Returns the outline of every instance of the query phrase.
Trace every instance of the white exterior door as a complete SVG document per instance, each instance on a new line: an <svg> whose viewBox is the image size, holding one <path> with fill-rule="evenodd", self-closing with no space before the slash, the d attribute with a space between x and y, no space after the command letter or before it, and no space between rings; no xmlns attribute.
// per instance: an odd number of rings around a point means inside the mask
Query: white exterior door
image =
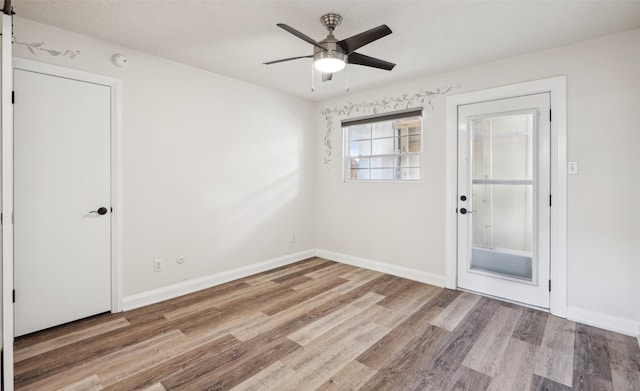
<svg viewBox="0 0 640 391"><path fill-rule="evenodd" d="M15 296L15 336L21 335L111 310L111 259L110 250L111 214L110 131L111 111L110 90L108 86L18 69L14 69L14 87L16 94L14 109L14 168Z"/></svg>
<svg viewBox="0 0 640 391"><path fill-rule="evenodd" d="M538 307L549 308L550 224L550 93L531 95L458 106L458 282L461 288Z"/></svg>

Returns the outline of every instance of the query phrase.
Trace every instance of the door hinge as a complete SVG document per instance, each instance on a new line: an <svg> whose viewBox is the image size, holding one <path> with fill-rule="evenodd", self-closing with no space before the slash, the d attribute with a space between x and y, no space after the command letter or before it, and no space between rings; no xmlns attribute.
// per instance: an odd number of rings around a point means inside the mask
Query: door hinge
<svg viewBox="0 0 640 391"><path fill-rule="evenodd" d="M552 120L552 111L550 108L549 113L549 122L553 121Z"/></svg>
<svg viewBox="0 0 640 391"><path fill-rule="evenodd" d="M548 291L551 292L551 280L549 280L548 283Z"/></svg>
<svg viewBox="0 0 640 391"><path fill-rule="evenodd" d="M15 102L15 91L12 91L11 96L11 103L14 104Z"/></svg>
<svg viewBox="0 0 640 391"><path fill-rule="evenodd" d="M15 290L16 289L12 290L12 302L15 303L16 301L16 294Z"/></svg>
<svg viewBox="0 0 640 391"><path fill-rule="evenodd" d="M549 198L549 205L551 208L552 204L552 196L550 193Z"/></svg>
<svg viewBox="0 0 640 391"><path fill-rule="evenodd" d="M4 214L0 213L0 225L3 225L3 215Z"/></svg>

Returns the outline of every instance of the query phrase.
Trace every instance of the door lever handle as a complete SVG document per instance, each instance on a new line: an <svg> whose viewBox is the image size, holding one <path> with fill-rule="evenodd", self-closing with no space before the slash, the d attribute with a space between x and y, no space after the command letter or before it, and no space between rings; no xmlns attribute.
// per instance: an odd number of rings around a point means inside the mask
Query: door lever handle
<svg viewBox="0 0 640 391"><path fill-rule="evenodd" d="M470 215L472 212L473 211L469 211L465 208L461 208L460 207L459 212L464 215L465 214L469 213Z"/></svg>
<svg viewBox="0 0 640 391"><path fill-rule="evenodd" d="M96 213L100 215L105 215L108 211L109 210L105 207L101 207L97 209L99 210L93 211L88 212L91 213Z"/></svg>

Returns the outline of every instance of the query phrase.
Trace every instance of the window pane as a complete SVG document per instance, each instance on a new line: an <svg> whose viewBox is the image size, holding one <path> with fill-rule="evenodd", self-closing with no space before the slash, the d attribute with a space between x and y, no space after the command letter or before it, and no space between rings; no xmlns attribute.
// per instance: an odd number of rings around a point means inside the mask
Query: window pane
<svg viewBox="0 0 640 391"><path fill-rule="evenodd" d="M371 179L370 177L370 173L369 169L353 169L351 170L350 171L350 179Z"/></svg>
<svg viewBox="0 0 640 391"><path fill-rule="evenodd" d="M532 232L533 202L532 185L508 185L486 184L473 184L473 247L492 249L497 248L513 251L531 254L532 248Z"/></svg>
<svg viewBox="0 0 640 391"><path fill-rule="evenodd" d="M376 122L372 124L372 138L379 138L392 137L394 136L393 131L393 121L385 121L383 122Z"/></svg>
<svg viewBox="0 0 640 391"><path fill-rule="evenodd" d="M359 168L369 168L370 166L370 159L368 158L352 158L350 162L350 168L354 169Z"/></svg>
<svg viewBox="0 0 640 391"><path fill-rule="evenodd" d="M421 152L421 135L415 135L413 136L406 136L398 137L397 140L398 143L396 151L400 153L415 152Z"/></svg>
<svg viewBox="0 0 640 391"><path fill-rule="evenodd" d="M376 139L372 140L372 155L393 154L394 152L394 138L386 138L384 139Z"/></svg>
<svg viewBox="0 0 640 391"><path fill-rule="evenodd" d="M394 170L392 169L371 169L371 179L383 180L394 179Z"/></svg>
<svg viewBox="0 0 640 391"><path fill-rule="evenodd" d="M352 141L350 144L350 150L349 155L352 156L366 156L371 155L371 141L367 140L368 141Z"/></svg>
<svg viewBox="0 0 640 391"><path fill-rule="evenodd" d="M496 117L475 119L471 121L473 136L473 179L510 179L531 180L533 176L532 132L533 126L533 116L529 113Z"/></svg>
<svg viewBox="0 0 640 391"><path fill-rule="evenodd" d="M365 140L371 138L371 124L363 124L359 125L356 125L349 127L349 140Z"/></svg>
<svg viewBox="0 0 640 391"><path fill-rule="evenodd" d="M396 170L396 175L397 175L396 179L413 180L419 180L420 178L420 169L418 168L401 168Z"/></svg>
<svg viewBox="0 0 640 391"><path fill-rule="evenodd" d="M420 162L421 160L421 156L419 155L406 155L404 156L398 156L397 159L397 167L407 168L411 167L416 168L420 168L421 166Z"/></svg>
<svg viewBox="0 0 640 391"><path fill-rule="evenodd" d="M393 160L393 156L385 156L383 157L377 157L371 158L371 167L374 168L392 168L394 167Z"/></svg>

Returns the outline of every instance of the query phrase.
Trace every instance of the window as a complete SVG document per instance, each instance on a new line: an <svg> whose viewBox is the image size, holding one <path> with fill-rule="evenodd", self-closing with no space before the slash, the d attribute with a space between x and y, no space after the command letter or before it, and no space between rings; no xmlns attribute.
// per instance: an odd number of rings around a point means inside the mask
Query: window
<svg viewBox="0 0 640 391"><path fill-rule="evenodd" d="M371 118L351 120L342 122L343 131L345 136L345 171L344 178L349 181L414 181L421 180L422 136L422 110L389 114Z"/></svg>

